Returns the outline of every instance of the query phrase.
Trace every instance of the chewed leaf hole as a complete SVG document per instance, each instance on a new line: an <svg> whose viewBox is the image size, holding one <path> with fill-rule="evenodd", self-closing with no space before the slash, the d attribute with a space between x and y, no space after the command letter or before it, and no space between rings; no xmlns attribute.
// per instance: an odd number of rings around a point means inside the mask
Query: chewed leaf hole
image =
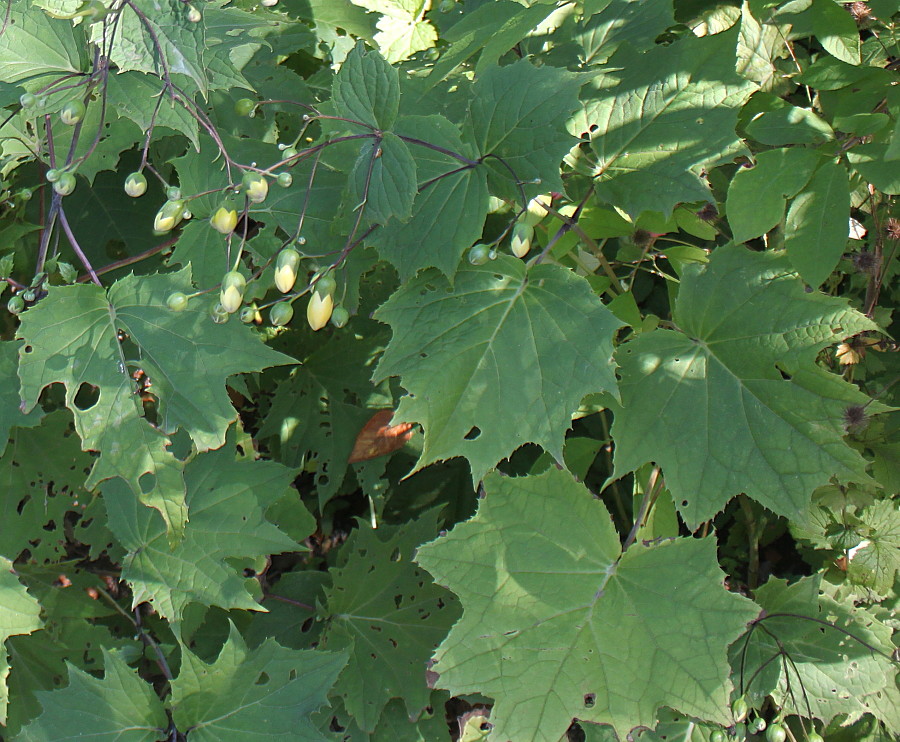
<svg viewBox="0 0 900 742"><path fill-rule="evenodd" d="M261 672L256 681L255 685L266 685L270 679L268 674L264 672Z"/></svg>
<svg viewBox="0 0 900 742"><path fill-rule="evenodd" d="M73 401L77 409L84 411L88 410L99 402L100 392L100 388L86 382L83 382L79 387L74 397Z"/></svg>
<svg viewBox="0 0 900 742"><path fill-rule="evenodd" d="M584 706L587 708L591 708L595 705L596 699L596 694L592 693L584 694Z"/></svg>
<svg viewBox="0 0 900 742"><path fill-rule="evenodd" d="M156 475L150 472L146 472L140 476L138 483L143 494L148 494L153 491L156 485Z"/></svg>
<svg viewBox="0 0 900 742"><path fill-rule="evenodd" d="M464 437L465 440L476 440L481 434L481 430L477 427L472 427L468 433Z"/></svg>

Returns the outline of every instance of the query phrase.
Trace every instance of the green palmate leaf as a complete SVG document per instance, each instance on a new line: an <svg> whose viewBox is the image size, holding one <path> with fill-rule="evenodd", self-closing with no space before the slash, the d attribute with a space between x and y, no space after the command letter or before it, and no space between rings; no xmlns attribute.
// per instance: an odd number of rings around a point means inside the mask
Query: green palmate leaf
<svg viewBox="0 0 900 742"><path fill-rule="evenodd" d="M430 87L436 85L462 63L481 50L475 69L477 76L491 68L503 54L524 38L550 14L551 8L537 3L527 8L511 0L496 0L481 5L467 13L443 35L443 40L450 43L429 74L428 80Z"/></svg>
<svg viewBox="0 0 900 742"><path fill-rule="evenodd" d="M661 211L668 215L679 202L710 199L708 188L699 176L700 171L739 151L741 145L734 132L738 109L757 86L734 72L735 32L727 32L700 39L690 37L668 47L656 47L642 55L624 46L611 62L616 68L597 76L583 94L583 109L569 123L570 130L578 135L589 133L597 160L595 171L599 196L635 215L643 211Z"/></svg>
<svg viewBox="0 0 900 742"><path fill-rule="evenodd" d="M0 385L0 454L4 452L11 429L15 426L22 427L31 427L39 423L43 415L43 410L36 408L26 415L20 409L20 398L15 384L5 383ZM0 379L10 379L15 377L17 369L20 343L1 341L0 346Z"/></svg>
<svg viewBox="0 0 900 742"><path fill-rule="evenodd" d="M576 32L576 40L582 49L584 63L590 65L600 64L608 60L622 44L628 43L641 50L653 46L655 38L675 23L672 3L668 1L648 3L637 0L611 0L600 10L593 15L585 19Z"/></svg>
<svg viewBox="0 0 900 742"><path fill-rule="evenodd" d="M108 104L122 116L134 121L142 131L146 131L153 125L167 128L184 134L199 150L198 124L195 118L190 115L184 105L175 101L172 96L165 93L163 82L158 78L135 70L118 74L110 75L107 88Z"/></svg>
<svg viewBox="0 0 900 742"><path fill-rule="evenodd" d="M425 443L416 468L456 456L466 456L476 482L496 463L527 442L536 442L562 462L562 442L572 414L586 393L616 390L611 357L613 333L623 324L603 306L584 280L559 266L539 265L528 270L521 261L504 255L486 266L468 266L458 272L453 287L435 270L423 272L402 287L376 313L375 318L392 325L393 337L375 372L376 379L397 375L409 393L401 401L394 421L421 422L425 430Z"/></svg>
<svg viewBox="0 0 900 742"><path fill-rule="evenodd" d="M848 576L856 583L867 587L882 595L887 595L891 590L900 567L900 520L897 502L887 500L878 502L863 512L860 517L866 527L867 538L856 547L848 564Z"/></svg>
<svg viewBox="0 0 900 742"><path fill-rule="evenodd" d="M398 74L377 51L367 50L361 41L346 58L333 82L332 99L336 115L360 122L372 128L384 130L392 127L399 109L400 88Z"/></svg>
<svg viewBox="0 0 900 742"><path fill-rule="evenodd" d="M409 719L416 718L429 703L431 693L425 682L426 667L431 654L461 613L455 597L443 588L432 584L428 576L411 561L416 547L436 535L435 511L403 527L382 526L375 530L359 527L343 547L349 555L340 567L333 570L333 585L325 590L324 606L329 619L320 641L320 647L348 652L350 660L335 685L334 692L361 728L370 732L374 730L390 698L403 698Z"/></svg>
<svg viewBox="0 0 900 742"><path fill-rule="evenodd" d="M178 75L179 84L186 83L188 87L205 95L209 86L208 72L204 58L205 42L204 23L193 23L188 19L189 7L178 0L135 0L122 8L118 27L110 51L110 58L122 72L133 70L164 76ZM103 24L95 24L92 29L94 43L102 43Z"/></svg>
<svg viewBox="0 0 900 742"><path fill-rule="evenodd" d="M89 731L92 739L113 742L155 742L166 738L168 722L164 708L149 684L145 682L115 654L104 649L105 677L98 679L69 664L69 683L65 689L41 692L36 693L43 707L41 715L21 730L13 742L54 742L81 737Z"/></svg>
<svg viewBox="0 0 900 742"><path fill-rule="evenodd" d="M464 141L471 143L498 179L498 188L513 197L518 197L518 192L510 182L512 178L522 181L540 180L540 187L533 193L562 190L558 163L575 142L565 131L565 121L578 106L576 95L582 83L580 78L564 70L548 66L536 67L525 59L511 65L487 68L473 86L467 121L464 127Z"/></svg>
<svg viewBox="0 0 900 742"><path fill-rule="evenodd" d="M451 278L457 269L462 253L481 237L488 205L486 170L480 167L463 167L467 164L452 155L410 142L410 150L415 158L419 191L412 206L412 217L405 223L394 221L374 233L370 239L382 257L396 267L402 281L410 278L423 268L435 267ZM458 131L452 123L440 116L411 116L399 119L396 129L397 133L438 146L471 160L475 157L470 147L463 144Z"/></svg>
<svg viewBox="0 0 900 742"><path fill-rule="evenodd" d="M433 543L421 547L417 559L428 571L462 597L464 614L436 653L437 685L457 694L479 691L494 698L491 740L557 742L574 718L614 725L620 739L635 725L654 726L658 707L665 705L721 724L728 720L727 648L758 610L751 602L723 589L714 539L682 539L654 546L633 546L623 554L608 512L585 488L553 468L543 475L512 479L494 475L485 482L486 495L476 516Z"/></svg>
<svg viewBox="0 0 900 742"><path fill-rule="evenodd" d="M273 462L247 460L235 461L233 448L226 446L218 451L200 455L185 468L186 500L189 518L182 541L173 548L168 543L165 524L154 511L141 507L118 479L103 485L103 496L109 516L109 528L129 553L123 561L122 577L130 583L135 604L150 600L158 612L175 623L181 620L184 607L191 602L224 608L261 609L248 591L239 571L224 563L226 558L248 558L304 549L262 516L266 509L286 492L294 475L294 471Z"/></svg>
<svg viewBox="0 0 900 742"><path fill-rule="evenodd" d="M5 725L7 720L8 693L7 688L7 679L9 672L8 658L5 643L10 636L29 634L41 628L42 622L39 617L41 610L39 603L28 594L13 572L11 560L0 555L0 724Z"/></svg>
<svg viewBox="0 0 900 742"><path fill-rule="evenodd" d="M86 64L85 45L81 29L73 28L71 21L50 18L46 13L29 3L17 3L8 7L9 13L3 20L3 32L0 36L0 80L9 83L22 81L28 90L38 89L47 84L49 75L62 75L83 72Z"/></svg>
<svg viewBox="0 0 900 742"><path fill-rule="evenodd" d="M746 127L746 133L759 142L770 145L777 146L788 144L818 144L833 139L835 135L830 125L810 109L785 104L779 99L773 99L772 108L755 117Z"/></svg>
<svg viewBox="0 0 900 742"><path fill-rule="evenodd" d="M0 536L0 555L16 560L26 550L33 562L55 561L66 556L66 513L80 512L79 503L86 504L90 498L83 488L84 478L94 462L89 455L81 451L80 442L71 425L71 418L63 411L49 414L38 428L16 430L0 462ZM54 456L47 456L46 451L53 451Z"/></svg>
<svg viewBox="0 0 900 742"><path fill-rule="evenodd" d="M833 160L821 164L806 186L796 197L792 203L785 220L784 245L791 262L809 286L818 287L831 274L841 257L847 245L847 227L849 223L851 199L849 176L844 166Z"/></svg>
<svg viewBox="0 0 900 742"><path fill-rule="evenodd" d="M352 189L355 208L364 208L366 217L370 220L383 224L394 218L402 222L407 221L411 215L412 205L417 192L416 164L406 144L394 134L387 132L380 139L368 141L363 147L351 174Z"/></svg>
<svg viewBox="0 0 900 742"><path fill-rule="evenodd" d="M43 388L57 381L66 386L66 405L72 410L84 450L102 451L87 483L88 488L109 477L123 477L137 495L162 511L169 527L179 532L185 517L180 463L167 450L167 436L183 426L200 451L218 447L224 442L226 428L237 416L224 387L225 378L235 373L261 370L269 365L291 362L287 356L274 352L253 338L252 331L240 324L216 325L209 320L204 302L193 303L183 312L172 312L165 303L172 291L191 292L190 271L185 269L176 273L138 278L132 275L115 283L107 292L95 285L51 287L47 298L24 314L18 335L26 341L20 352L19 374L25 410L33 409ZM158 405L158 426L146 421L131 373L141 369L150 380ZM211 383L212 368L220 384Z"/></svg>
<svg viewBox="0 0 900 742"><path fill-rule="evenodd" d="M794 518L805 512L811 491L834 475L859 481L867 480L864 460L844 443L842 415L847 406L868 401L856 389L813 363L817 352L832 343L876 326L841 300L807 292L783 255L727 247L715 250L708 265L686 267L673 317L679 330L660 330L642 335L620 348L622 409L617 412L611 435L616 440L615 475L619 476L650 460L661 465L681 516L692 526L711 517L734 495L744 492L779 514Z"/></svg>
<svg viewBox="0 0 900 742"><path fill-rule="evenodd" d="M189 651L183 649L180 675L172 682L173 719L177 727L198 742L230 742L274 739L288 741L317 742L326 740L311 723L310 715L326 703L326 696L347 659L340 653L286 649L270 639L257 648L250 651L232 624L228 639L214 663L206 663Z"/></svg>
<svg viewBox="0 0 900 742"><path fill-rule="evenodd" d="M803 148L784 148L758 153L754 167L739 169L732 179L728 191L726 205L728 220L735 242L744 242L763 235L782 222L785 212L786 198L795 196L808 182L821 158L816 152Z"/></svg>
<svg viewBox="0 0 900 742"><path fill-rule="evenodd" d="M891 639L891 629L873 616L871 612L848 601L843 605L824 593L820 574L788 585L786 581L771 579L756 592L756 599L765 611L763 620L732 646L731 659L735 680L739 683L742 666L745 687L754 703L760 703L766 695L772 694L787 713L809 718L810 713L827 723L841 714L844 726L869 713L886 723L889 733L896 735L900 729L900 690L896 684L897 668L889 657L894 648ZM780 652L786 656L786 661L772 661ZM752 675L755 681L747 688L747 681Z"/></svg>

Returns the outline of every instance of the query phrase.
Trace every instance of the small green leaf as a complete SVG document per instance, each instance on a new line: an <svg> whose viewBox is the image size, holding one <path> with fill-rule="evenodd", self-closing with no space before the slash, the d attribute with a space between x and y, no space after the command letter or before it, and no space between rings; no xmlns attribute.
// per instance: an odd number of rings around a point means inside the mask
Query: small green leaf
<svg viewBox="0 0 900 742"><path fill-rule="evenodd" d="M387 132L378 140L371 140L364 145L354 166L351 176L355 208L364 208L366 218L384 225L394 218L404 223L411 216L413 201L417 193L416 164L406 144L394 134Z"/></svg>

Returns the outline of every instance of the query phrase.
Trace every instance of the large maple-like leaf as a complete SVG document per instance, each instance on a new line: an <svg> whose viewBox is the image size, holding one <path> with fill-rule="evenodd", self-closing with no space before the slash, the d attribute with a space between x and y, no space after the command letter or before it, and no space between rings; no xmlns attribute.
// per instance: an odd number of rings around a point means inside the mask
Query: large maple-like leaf
<svg viewBox="0 0 900 742"><path fill-rule="evenodd" d="M729 721L727 648L758 611L750 601L724 590L713 539L679 539L650 546L635 544L622 554L618 536L605 507L565 472L553 469L539 476L506 478L494 474L485 483L486 494L475 517L419 551L417 561L460 596L465 613L436 653L437 685L457 694L481 692L494 698L492 739L502 742L557 742L574 718L615 726L621 740L633 726L653 726L660 705L724 724Z"/></svg>
<svg viewBox="0 0 900 742"><path fill-rule="evenodd" d="M527 269L523 262L504 255L484 266L466 266L457 273L452 287L435 269L423 272L402 287L374 315L392 326L393 336L375 372L376 380L397 374L409 393L401 400L394 422L420 422L425 430L425 441L417 469L440 460L462 455L469 459L475 482L500 460L528 441L540 444L561 462L563 437L582 398L590 392L615 391L615 380L611 358L613 334L623 324L600 302L585 280L558 266L540 265Z"/></svg>
<svg viewBox="0 0 900 742"><path fill-rule="evenodd" d="M343 548L349 555L343 565L333 571L333 585L325 590L324 607L330 617L319 643L321 647L348 651L351 659L335 685L334 693L342 697L344 705L362 729L373 731L390 698L403 698L409 719L417 717L428 704L431 693L425 682L427 662L437 645L460 615L460 609L453 595L432 582L412 561L416 547L436 534L435 510L404 528L383 526L375 530L360 527Z"/></svg>
<svg viewBox="0 0 900 742"><path fill-rule="evenodd" d="M144 682L119 656L104 649L105 675L101 680L69 664L69 685L61 690L40 691L36 694L43 707L43 713L28 725L14 738L14 742L47 742L77 738L89 732L91 738L100 742L153 742L167 738L168 720L163 706L150 685Z"/></svg>
<svg viewBox="0 0 900 742"><path fill-rule="evenodd" d="M102 451L87 483L88 488L109 477L125 478L133 492L162 512L170 527L178 532L184 520L182 466L168 450L166 436L184 427L200 451L223 445L227 427L237 416L225 389L225 378L236 373L256 371L293 360L268 348L240 323L216 324L210 321L203 301L192 302L184 312L172 312L165 303L171 291L192 292L189 267L176 273L138 277L131 275L117 282L107 291L95 285L51 286L47 298L23 314L18 334L25 342L20 351L19 375L24 410L33 409L43 388L58 381L66 386L66 405L72 410L84 450ZM159 403L157 426L146 421L132 372L143 370Z"/></svg>
<svg viewBox="0 0 900 742"><path fill-rule="evenodd" d="M596 187L600 196L635 216L643 211L661 211L668 215L679 202L709 199L709 190L700 177L701 170L738 151L741 145L734 131L739 108L757 87L734 71L735 32L728 32L701 39L689 37L669 46L658 46L642 54L625 45L609 62L614 68L597 75L583 93L583 109L570 121L570 130L578 135L589 133L596 158Z"/></svg>
<svg viewBox="0 0 900 742"><path fill-rule="evenodd" d="M227 557L255 557L304 549L264 517L265 510L286 491L294 475L293 471L275 462L235 460L233 451L227 446L217 451L199 455L185 469L189 518L183 540L173 548L168 544L164 522L155 512L139 505L118 479L103 485L103 495L109 516L109 528L129 553L123 561L122 575L132 586L134 604L150 600L158 612L177 625L186 605L191 602L226 608L261 609L247 589L239 572L225 563ZM314 528L312 518L308 516L310 533Z"/></svg>
<svg viewBox="0 0 900 742"><path fill-rule="evenodd" d="M811 491L834 476L865 481L865 460L843 442L843 415L847 407L869 401L855 387L815 365L815 354L832 343L863 331L877 329L875 324L840 300L807 291L784 255L727 247L716 250L707 265L686 268L673 316L678 330L659 330L622 345L616 356L621 366L622 409L616 412L612 433L615 442L615 476L619 476L650 460L660 464L681 515L691 526L712 517L732 496L744 492L779 514L796 518L805 512Z"/></svg>
<svg viewBox="0 0 900 742"><path fill-rule="evenodd" d="M287 649L270 639L250 651L232 624L229 637L215 661L208 664L189 651L183 649L181 671L172 684L172 716L177 727L194 742L222 742L226 740L304 742L326 742L310 721L311 714L326 703L326 696L347 659L341 653Z"/></svg>

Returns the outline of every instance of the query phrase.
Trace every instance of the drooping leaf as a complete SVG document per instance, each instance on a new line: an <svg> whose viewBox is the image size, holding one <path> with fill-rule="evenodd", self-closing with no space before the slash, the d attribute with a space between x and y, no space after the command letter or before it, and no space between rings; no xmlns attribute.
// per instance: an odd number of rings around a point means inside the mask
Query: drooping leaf
<svg viewBox="0 0 900 742"><path fill-rule="evenodd" d="M616 412L612 433L615 442L615 476L619 476L650 460L660 464L679 511L689 525L711 518L732 496L744 492L779 514L794 518L805 512L811 491L833 476L866 481L865 461L843 441L843 412L848 406L868 401L852 386L814 364L817 351L848 336L876 326L841 300L807 292L783 255L727 247L716 249L707 265L686 267L674 313L677 330L657 330L622 345L616 357L621 366L622 409Z"/></svg>
<svg viewBox="0 0 900 742"><path fill-rule="evenodd" d="M7 716L8 696L7 680L10 668L5 643L10 636L29 634L41 628L42 624L40 619L41 605L26 590L16 577L11 560L0 554L0 724L6 725Z"/></svg>
<svg viewBox="0 0 900 742"><path fill-rule="evenodd" d="M805 188L797 195L788 211L785 221L784 244L791 262L805 282L815 288L822 284L835 268L847 245L847 231L846 226L849 222L851 200L849 176L844 166L833 160L820 165Z"/></svg>
<svg viewBox="0 0 900 742"><path fill-rule="evenodd" d="M813 0L812 4L807 13L811 15L813 33L828 53L841 60L853 65L859 65L861 60L860 55L860 38L859 29L851 16L841 5L825 0Z"/></svg>
<svg viewBox="0 0 900 742"><path fill-rule="evenodd" d="M492 740L557 742L574 718L613 725L621 738L636 725L653 726L659 705L721 723L727 721L727 648L758 610L752 603L723 589L714 539L681 539L650 546L635 544L623 554L608 512L583 486L574 482L567 473L553 469L539 476L508 478L493 474L485 483L486 494L475 517L417 552L419 563L460 596L465 612L436 653L437 685L457 694L479 691L494 698Z"/></svg>
<svg viewBox="0 0 900 742"><path fill-rule="evenodd" d="M298 551L303 549L264 517L265 509L286 491L293 476L293 471L272 461L235 460L233 451L227 445L220 450L199 455L185 468L186 500L189 518L182 541L172 548L168 542L164 522L154 511L141 507L118 479L104 484L103 495L112 532L129 553L123 561L122 577L132 586L134 604L151 601L156 611L176 624L181 620L184 609L190 602L225 608L260 609L236 570L225 562L226 558L266 556L287 551Z"/></svg>
<svg viewBox="0 0 900 742"><path fill-rule="evenodd" d="M310 722L310 715L326 703L326 696L346 661L345 655L332 652L286 649L270 639L251 651L232 624L228 639L214 662L206 663L188 650L183 650L181 671L172 683L173 718L178 729L189 731L190 738L199 742L222 742L226 740L297 740L301 742L324 742L324 738Z"/></svg>
<svg viewBox="0 0 900 742"><path fill-rule="evenodd" d="M709 190L700 177L700 171L739 151L741 145L734 132L738 109L757 86L737 74L734 69L735 32L727 32L700 39L689 37L667 47L656 47L642 55L624 46L611 61L614 68L597 75L583 93L583 109L570 120L569 130L578 135L589 133L596 158L596 186L599 196L635 216L644 211L661 211L667 216L679 202L709 200Z"/></svg>
<svg viewBox="0 0 900 742"><path fill-rule="evenodd" d="M163 705L154 692L152 686L145 682L115 654L104 649L105 677L99 679L69 664L69 682L67 688L51 691L39 691L37 695L43 707L41 715L21 730L14 742L50 742L75 738L90 729L91 738L104 742L155 742L166 738L168 722Z"/></svg>
<svg viewBox="0 0 900 742"><path fill-rule="evenodd" d="M460 615L458 603L450 592L431 583L430 577L412 562L416 547L436 535L435 515L434 511L403 527L380 526L377 530L361 527L355 531L343 548L348 555L341 566L333 570L333 584L325 589L324 608L329 620L319 642L324 649L346 651L349 655L348 663L333 689L360 728L372 732L390 698L403 698L409 719L417 717L428 704L431 693L425 681L427 663L434 650Z"/></svg>
<svg viewBox="0 0 900 742"><path fill-rule="evenodd" d="M557 266L539 265L527 270L521 261L503 255L485 266L467 266L458 272L453 287L435 270L423 272L407 283L376 312L375 318L390 324L394 334L376 370L375 380L397 375L408 392L398 407L394 422L420 422L425 430L425 443L415 469L456 456L466 456L476 482L500 460L528 441L540 444L558 460L562 462L562 441L572 413L587 393L616 390L611 360L612 336L622 323L598 300L584 280Z"/></svg>

